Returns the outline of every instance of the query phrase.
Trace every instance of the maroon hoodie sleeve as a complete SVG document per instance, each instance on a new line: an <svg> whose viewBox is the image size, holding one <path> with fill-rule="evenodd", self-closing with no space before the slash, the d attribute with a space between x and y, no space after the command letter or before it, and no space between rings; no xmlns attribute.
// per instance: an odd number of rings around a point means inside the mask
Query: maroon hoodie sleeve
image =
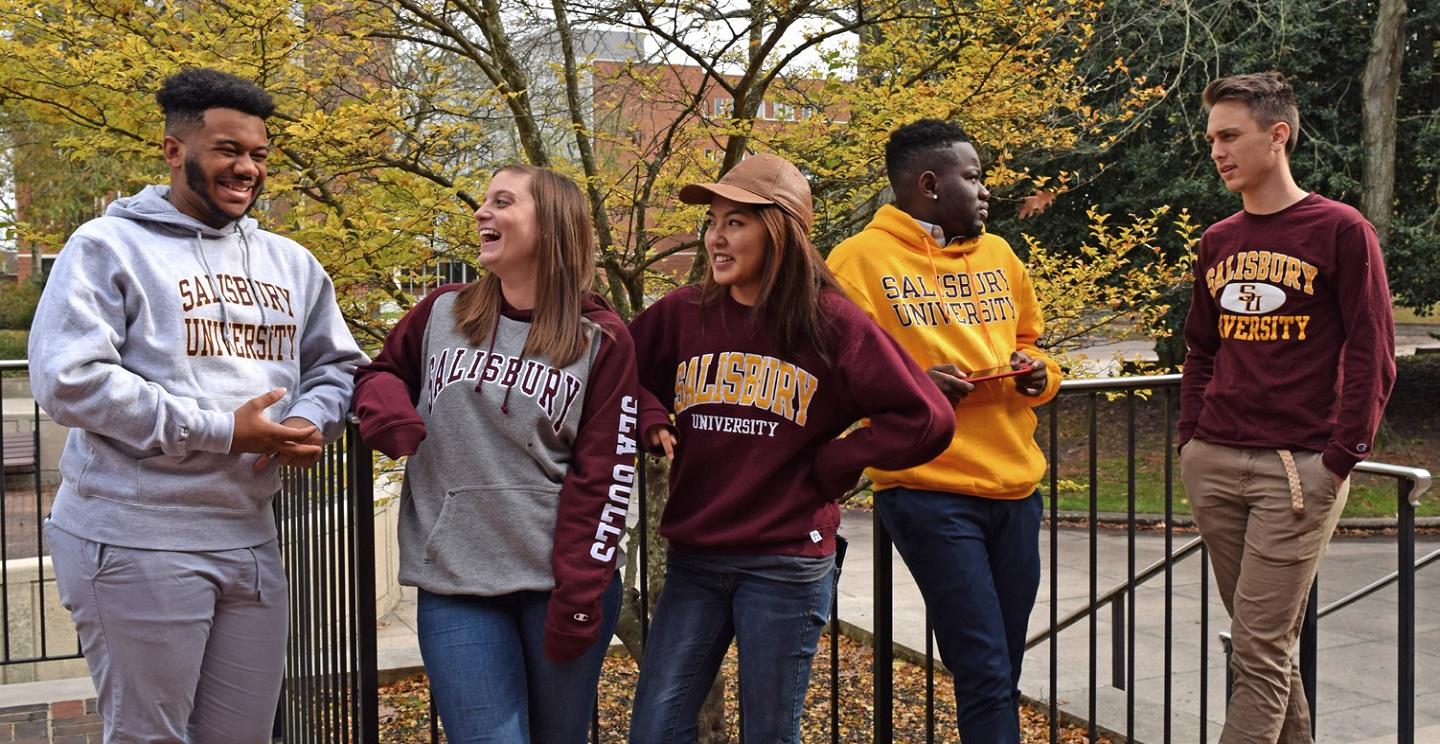
<svg viewBox="0 0 1440 744"><path fill-rule="evenodd" d="M1343 230L1337 241L1337 298L1346 334L1341 360L1342 386L1332 434L1322 454L1322 460L1329 471L1346 478L1358 462L1367 457L1395 379L1393 312L1386 274L1376 232L1368 222L1360 221Z"/></svg>
<svg viewBox="0 0 1440 744"><path fill-rule="evenodd" d="M578 658L599 639L602 614L601 599L612 580L636 474L638 398L634 346L623 322L613 312L603 311L588 315L606 328L590 376L570 468L561 486L552 557L552 567L556 585L550 597L544 635L544 654L552 660L562 662Z"/></svg>
<svg viewBox="0 0 1440 744"><path fill-rule="evenodd" d="M873 466L886 470L898 470L924 464L945 451L954 435L956 423L953 407L925 373L894 339L856 308L831 313L837 323L845 323L850 340L833 364L841 378L848 398L856 404L859 417L867 417L870 423L820 447L814 462L814 478L824 494L837 499L856 483L864 468Z"/></svg>
<svg viewBox="0 0 1440 744"><path fill-rule="evenodd" d="M685 301L678 295L668 295L632 319L629 329L634 340L640 386L641 408L639 432L641 442L645 441L645 433L655 426L673 426L669 401L674 401L674 378L676 367L675 334L666 326L670 314L665 306L672 302Z"/></svg>
<svg viewBox="0 0 1440 744"><path fill-rule="evenodd" d="M1182 448L1194 436L1204 405L1205 392L1214 373L1215 357L1219 350L1220 340L1217 325L1219 313L1214 299L1208 291L1202 278L1205 269L1202 263L1205 255L1206 240L1202 236L1194 263L1194 277L1191 304L1183 329L1187 351L1182 370L1180 412L1177 430L1178 447Z"/></svg>
<svg viewBox="0 0 1440 744"><path fill-rule="evenodd" d="M461 289L464 285L444 285L431 292L404 315L387 336L381 351L372 362L357 368L352 406L358 417L361 436L368 445L394 459L413 454L426 436L424 423L417 410L424 374L422 355L425 335L435 300L443 294Z"/></svg>

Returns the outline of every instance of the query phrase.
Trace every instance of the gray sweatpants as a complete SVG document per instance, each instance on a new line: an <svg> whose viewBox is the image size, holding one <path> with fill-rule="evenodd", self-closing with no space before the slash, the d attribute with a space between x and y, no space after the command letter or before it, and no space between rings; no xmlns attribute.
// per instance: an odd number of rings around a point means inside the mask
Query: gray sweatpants
<svg viewBox="0 0 1440 744"><path fill-rule="evenodd" d="M134 549L100 544L73 535L47 522L45 528L61 602L71 612L97 691L97 706L103 717L105 744L259 744L270 740L282 676L287 628L287 587L277 542L249 548L208 552L183 552Z"/></svg>

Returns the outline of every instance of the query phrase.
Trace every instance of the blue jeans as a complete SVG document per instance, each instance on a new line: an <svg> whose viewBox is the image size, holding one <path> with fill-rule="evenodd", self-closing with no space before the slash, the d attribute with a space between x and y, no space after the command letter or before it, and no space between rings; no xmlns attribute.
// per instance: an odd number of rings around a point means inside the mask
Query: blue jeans
<svg viewBox="0 0 1440 744"><path fill-rule="evenodd" d="M958 494L895 488L876 493L876 509L925 599L943 663L954 677L960 739L968 744L1019 744L1019 686L1028 622L1040 580L1039 527L1044 504L1039 492L1020 500L996 500Z"/></svg>
<svg viewBox="0 0 1440 744"><path fill-rule="evenodd" d="M637 686L629 740L633 744L689 744L697 741L697 717L733 637L738 644L743 737L748 743L787 744L799 741L800 722L818 638L829 617L834 590L834 560L817 573L813 567L794 571L773 567L762 570L722 566L716 558L693 559L672 552L649 634Z"/></svg>
<svg viewBox="0 0 1440 744"><path fill-rule="evenodd" d="M543 653L543 638L549 592L521 592L493 597L439 595L422 590L418 592L418 639L430 686L448 742L452 744L490 743L501 744L580 744L588 739L600 669L620 611L621 588L618 573L604 595L600 640L579 659L563 664L547 660Z"/></svg>

